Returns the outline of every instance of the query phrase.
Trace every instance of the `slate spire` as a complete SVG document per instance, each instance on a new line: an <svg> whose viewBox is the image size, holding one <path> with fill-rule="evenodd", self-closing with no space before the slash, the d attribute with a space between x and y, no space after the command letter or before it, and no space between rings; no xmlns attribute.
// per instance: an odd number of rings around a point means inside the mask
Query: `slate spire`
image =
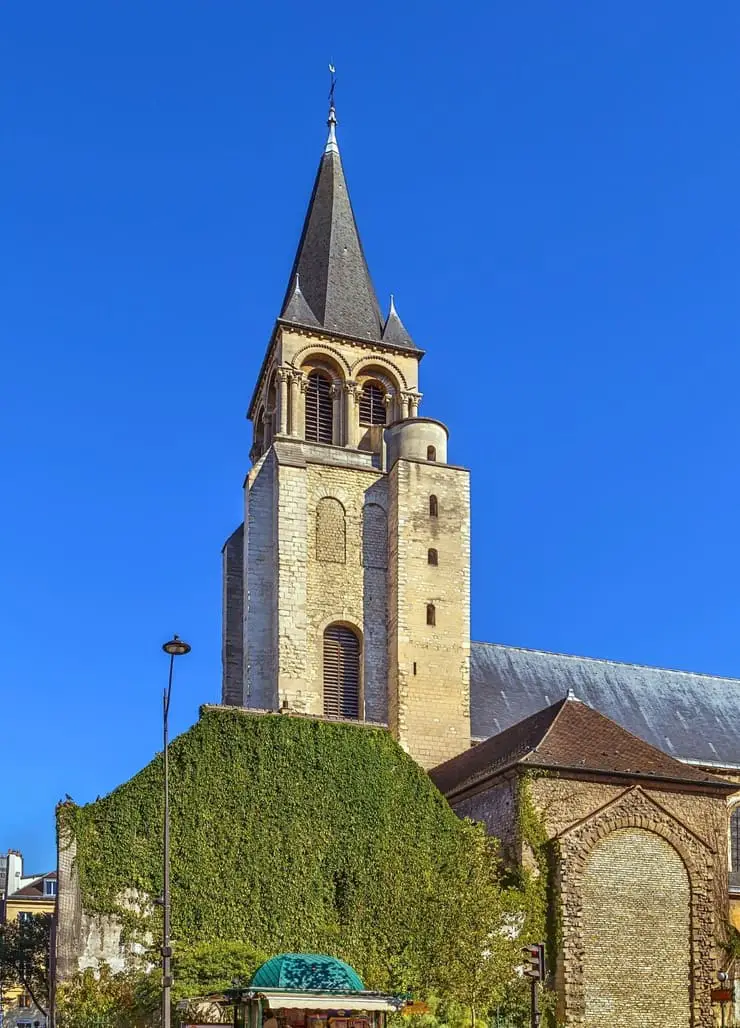
<svg viewBox="0 0 740 1028"><path fill-rule="evenodd" d="M329 111L327 140L314 185L280 317L285 321L319 327L355 338L417 349L404 330L402 343L383 335L384 324L363 250L350 200L336 137L336 113L332 102Z"/></svg>

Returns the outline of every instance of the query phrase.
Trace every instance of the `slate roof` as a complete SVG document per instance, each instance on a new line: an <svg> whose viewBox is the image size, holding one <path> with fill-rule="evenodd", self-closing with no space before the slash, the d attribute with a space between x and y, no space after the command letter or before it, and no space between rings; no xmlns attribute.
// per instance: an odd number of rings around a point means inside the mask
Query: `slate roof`
<svg viewBox="0 0 740 1028"><path fill-rule="evenodd" d="M434 769L430 774L438 788L446 794L468 787L508 768L519 766L623 777L638 777L658 781L736 791L737 785L728 783L700 768L681 762L647 743L578 699L567 697L525 719Z"/></svg>
<svg viewBox="0 0 740 1028"><path fill-rule="evenodd" d="M740 769L740 680L690 673L486 643L471 644L471 728L474 739L487 739L565 697L570 689L576 696L644 741L682 761L730 770Z"/></svg>
<svg viewBox="0 0 740 1028"><path fill-rule="evenodd" d="M281 313L281 320L312 326L319 326L343 335L413 350L417 349L405 329L383 336L384 324L362 246L333 129L333 109L330 113L330 136L319 166ZM299 282L299 296L296 298L296 276ZM312 320L306 320L307 308Z"/></svg>

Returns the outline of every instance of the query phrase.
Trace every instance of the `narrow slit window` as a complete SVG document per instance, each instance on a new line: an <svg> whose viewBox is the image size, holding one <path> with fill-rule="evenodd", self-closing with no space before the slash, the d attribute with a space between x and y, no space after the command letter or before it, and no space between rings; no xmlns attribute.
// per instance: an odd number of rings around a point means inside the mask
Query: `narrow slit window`
<svg viewBox="0 0 740 1028"><path fill-rule="evenodd" d="M438 551L431 547L428 551L428 564L432 566L438 566Z"/></svg>
<svg viewBox="0 0 740 1028"><path fill-rule="evenodd" d="M436 448L431 445L427 447L427 460L432 462L436 461Z"/></svg>
<svg viewBox="0 0 740 1028"><path fill-rule="evenodd" d="M438 501L436 495L431 495L429 498L429 513L430 517L438 517Z"/></svg>
<svg viewBox="0 0 740 1028"><path fill-rule="evenodd" d="M428 626L436 626L436 610L435 605L430 603L426 608L426 622Z"/></svg>
<svg viewBox="0 0 740 1028"><path fill-rule="evenodd" d="M308 377L305 401L305 437L307 441L332 444L333 440L333 404L331 392L331 382L326 376L318 372L312 372Z"/></svg>

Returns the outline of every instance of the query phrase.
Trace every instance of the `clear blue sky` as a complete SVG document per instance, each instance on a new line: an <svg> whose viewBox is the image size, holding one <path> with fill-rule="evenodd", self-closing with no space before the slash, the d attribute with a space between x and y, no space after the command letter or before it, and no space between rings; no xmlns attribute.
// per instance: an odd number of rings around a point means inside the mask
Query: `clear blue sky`
<svg viewBox="0 0 740 1028"><path fill-rule="evenodd" d="M704 5L681 0L328 4L129 0L125 3L39 1L8 6L2 19L2 193L2 579L0 848L22 848L34 870L54 864L53 807L67 791L79 803L105 793L141 767L159 747L159 710L167 663L159 644L176 630L194 646L178 667L172 719L179 732L220 695L220 545L238 522L250 439L244 413L286 282L324 136L328 58L337 64L340 145L368 259L381 298L395 292L400 313L427 355L422 365L423 412L450 424L452 459L473 471L473 635L478 639L740 676L740 554L738 550L740 155L738 136L740 6L729 0Z"/></svg>

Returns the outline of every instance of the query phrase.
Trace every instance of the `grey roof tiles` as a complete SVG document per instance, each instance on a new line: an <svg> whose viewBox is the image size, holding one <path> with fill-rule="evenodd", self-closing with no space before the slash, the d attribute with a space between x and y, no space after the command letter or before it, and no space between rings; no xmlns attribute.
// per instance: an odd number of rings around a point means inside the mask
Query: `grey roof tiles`
<svg viewBox="0 0 740 1028"><path fill-rule="evenodd" d="M473 738L487 739L565 697L570 689L579 698L641 739L680 760L723 769L740 768L740 680L731 679L486 643L471 644L471 727Z"/></svg>
<svg viewBox="0 0 740 1028"><path fill-rule="evenodd" d="M383 335L384 324L358 232L338 148L333 136L332 112L330 116L330 138L320 162L282 310L281 320L309 326L318 326L345 336L413 350L417 349L400 322L391 326L392 339ZM296 297L296 275L300 283Z"/></svg>

